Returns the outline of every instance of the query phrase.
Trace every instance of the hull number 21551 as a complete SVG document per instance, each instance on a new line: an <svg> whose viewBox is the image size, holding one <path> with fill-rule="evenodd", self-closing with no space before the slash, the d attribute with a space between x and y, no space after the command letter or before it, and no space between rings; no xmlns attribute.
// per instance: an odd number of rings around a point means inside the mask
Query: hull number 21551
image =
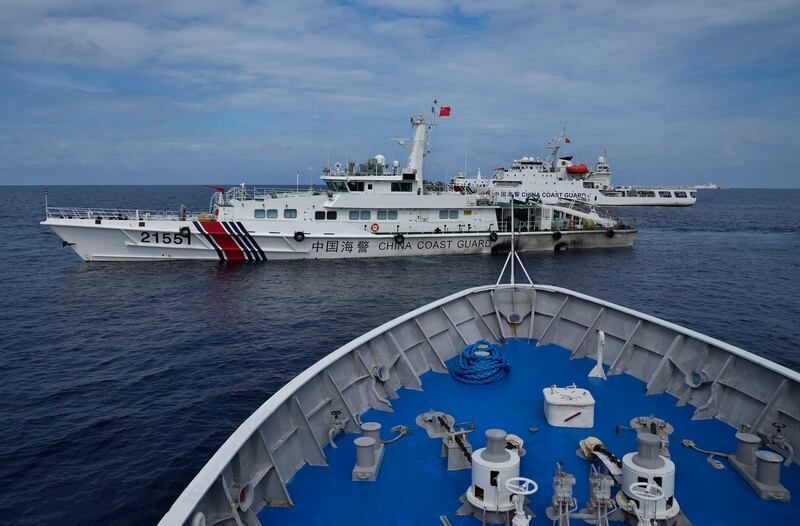
<svg viewBox="0 0 800 526"><path fill-rule="evenodd" d="M191 236L184 236L180 233L176 232L148 232L144 231L140 232L141 236L140 242L143 243L170 244L180 245L185 243L191 245Z"/></svg>

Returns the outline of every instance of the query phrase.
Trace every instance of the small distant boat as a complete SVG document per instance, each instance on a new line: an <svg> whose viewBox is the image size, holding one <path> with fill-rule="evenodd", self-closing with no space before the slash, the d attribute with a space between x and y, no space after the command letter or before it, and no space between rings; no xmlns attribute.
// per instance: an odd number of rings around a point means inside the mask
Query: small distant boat
<svg viewBox="0 0 800 526"><path fill-rule="evenodd" d="M693 188L696 190L719 190L723 189L722 187L712 182L707 182L709 183L703 184L693 185L692 189Z"/></svg>

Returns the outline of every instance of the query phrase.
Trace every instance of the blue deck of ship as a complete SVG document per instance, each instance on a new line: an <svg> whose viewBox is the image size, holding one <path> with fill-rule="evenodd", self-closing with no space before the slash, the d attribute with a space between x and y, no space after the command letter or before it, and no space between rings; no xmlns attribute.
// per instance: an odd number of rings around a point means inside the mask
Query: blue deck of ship
<svg viewBox="0 0 800 526"><path fill-rule="evenodd" d="M554 345L538 347L526 340L506 341L502 350L512 364L512 371L498 382L486 385L459 384L448 375L429 372L422 377L424 391L402 390L400 398L392 401L395 411L391 413L371 410L361 420L382 422L384 439L390 438L390 427L400 424L408 425L410 434L387 446L377 483L350 481L355 455L352 435L337 436L338 449L326 448L329 467L303 467L287 485L295 506L291 508L264 508L259 516L264 524L429 525L440 524L439 515L446 515L453 525L480 525L476 518L455 516L459 498L470 484L470 470L446 471L446 460L439 457L441 438L429 439L425 431L414 424L416 415L431 408L452 414L458 422L473 420L477 430L468 436L474 449L484 447L484 430L495 427L523 437L527 454L521 459L521 475L536 480L540 486L529 507L537 514L532 524L550 524L544 513L552 496L552 480L555 462L563 461L564 469L577 477L574 493L580 506L586 505L589 462L576 457L577 442L589 435L597 436L619 457L636 448L634 432L615 433L615 424L627 425L633 417L652 414L674 425L670 451L676 466L676 497L687 517L696 525L719 524L795 524L800 508L800 467L783 468L782 482L792 493L794 501L785 504L760 500L726 461L724 470L717 470L705 461L707 456L681 446L680 439L691 438L702 448L728 452L735 449L734 429L717 420L691 421L693 407L677 407L675 398L667 394L644 396L644 383L626 374L609 377L607 381L586 377L595 361L588 359L568 360L569 352ZM543 409L542 388L555 384L562 386L574 383L590 389L596 401L594 429L553 428L547 424ZM527 430L532 426L539 428L535 434Z"/></svg>

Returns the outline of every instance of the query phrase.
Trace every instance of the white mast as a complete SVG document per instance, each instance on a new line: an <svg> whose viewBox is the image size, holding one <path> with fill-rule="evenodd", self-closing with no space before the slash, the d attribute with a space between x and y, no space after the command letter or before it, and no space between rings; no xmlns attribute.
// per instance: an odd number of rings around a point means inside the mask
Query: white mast
<svg viewBox="0 0 800 526"><path fill-rule="evenodd" d="M558 152L562 143L566 137L565 124L566 123L562 123L562 129L560 135L554 138L547 146L549 153L547 161L550 165L551 169L556 167L556 163L558 159Z"/></svg>
<svg viewBox="0 0 800 526"><path fill-rule="evenodd" d="M468 169L467 157L468 153L468 145L467 130L465 127L464 134L464 176L467 177L468 173L467 169Z"/></svg>
<svg viewBox="0 0 800 526"><path fill-rule="evenodd" d="M427 149L429 144L430 134L431 127L437 125L437 118L438 100L435 100L431 109L431 120L430 125L426 123L424 115L420 114L414 115L411 119L411 124L414 131L409 155L406 168L402 173L414 173L418 192L422 192L424 188L424 169L423 171L424 158L428 153ZM397 140L402 147L404 145L404 141Z"/></svg>

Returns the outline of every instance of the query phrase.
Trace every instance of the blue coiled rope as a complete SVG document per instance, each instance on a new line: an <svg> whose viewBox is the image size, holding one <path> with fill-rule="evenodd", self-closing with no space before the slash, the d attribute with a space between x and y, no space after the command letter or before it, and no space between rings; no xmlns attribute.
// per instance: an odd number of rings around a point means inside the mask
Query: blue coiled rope
<svg viewBox="0 0 800 526"><path fill-rule="evenodd" d="M459 382L471 384L481 384L490 383L500 379L510 370L511 366L496 345L484 340L480 340L466 346L464 350L455 360L452 364L449 371L452 377Z"/></svg>

